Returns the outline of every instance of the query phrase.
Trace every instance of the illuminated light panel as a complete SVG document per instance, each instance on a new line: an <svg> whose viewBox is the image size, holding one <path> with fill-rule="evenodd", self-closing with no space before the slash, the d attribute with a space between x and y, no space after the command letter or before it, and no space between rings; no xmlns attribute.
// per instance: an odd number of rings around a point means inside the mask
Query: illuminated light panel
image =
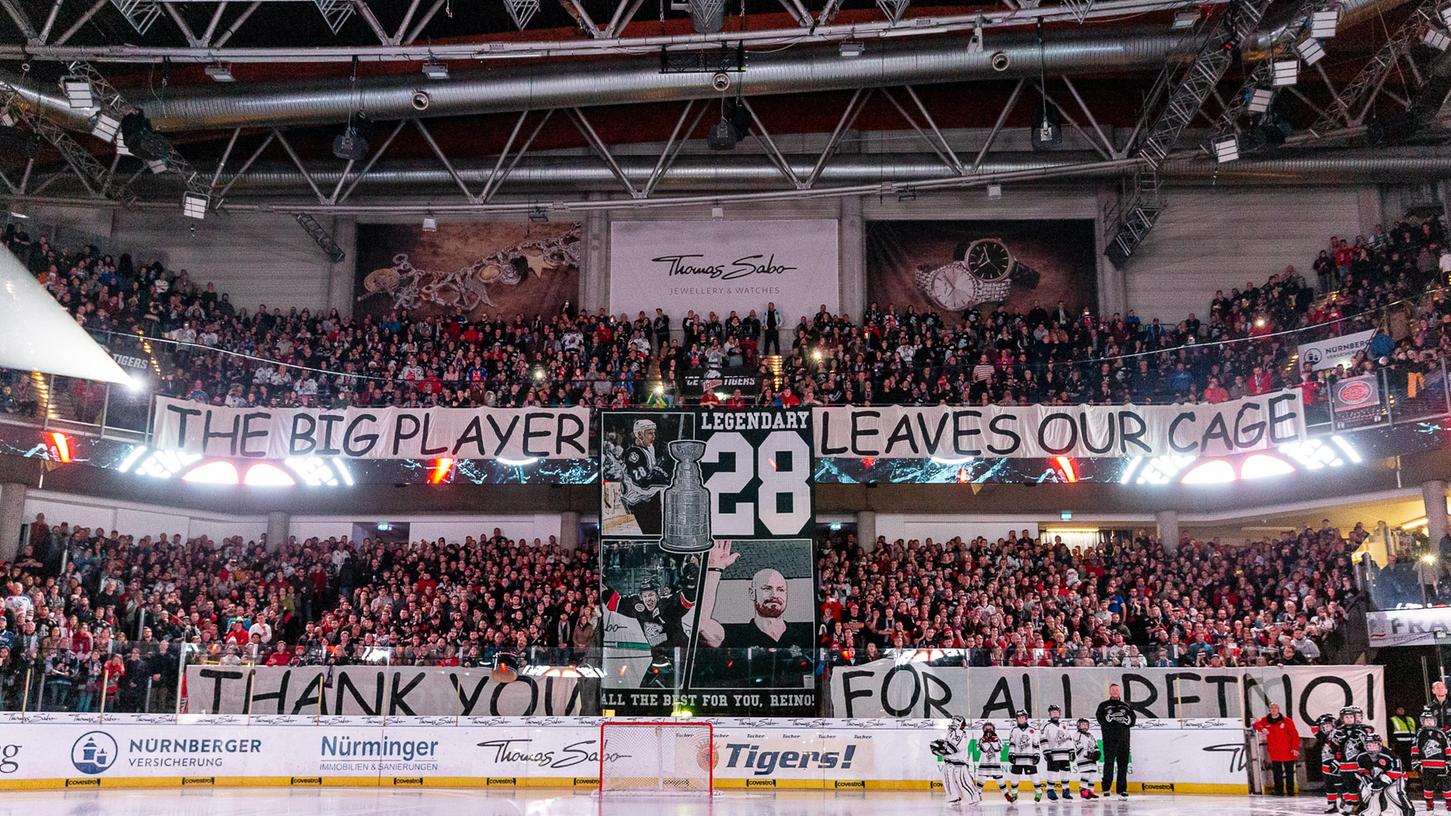
<svg viewBox="0 0 1451 816"><path fill-rule="evenodd" d="M1351 443L1346 439L1339 435L1331 435L1330 440L1345 456L1352 464L1359 464L1363 462L1363 458Z"/></svg>
<svg viewBox="0 0 1451 816"><path fill-rule="evenodd" d="M148 452L148 447L139 445L132 448L117 468L119 473L128 473L135 464Z"/></svg>
<svg viewBox="0 0 1451 816"><path fill-rule="evenodd" d="M442 484L448 479L452 472L455 463L454 459L447 457L441 457L434 462L431 468L428 483L432 485Z"/></svg>
<svg viewBox="0 0 1451 816"><path fill-rule="evenodd" d="M1181 479L1181 484L1192 485L1222 484L1234 482L1237 478L1233 467L1229 462L1222 460L1211 460L1191 468Z"/></svg>
<svg viewBox="0 0 1451 816"><path fill-rule="evenodd" d="M1078 480L1074 466L1071 459L1066 456L1058 456L1054 459L1061 469L1065 478L1068 483L1076 483Z"/></svg>
<svg viewBox="0 0 1451 816"><path fill-rule="evenodd" d="M1194 457L1183 455L1162 455L1147 459L1140 471L1135 483L1140 484L1162 485L1171 483L1178 474L1194 462Z"/></svg>
<svg viewBox="0 0 1451 816"><path fill-rule="evenodd" d="M1278 457L1261 453L1249 455L1242 463L1240 469L1240 478L1244 480L1252 480L1292 474L1296 471L1295 467L1291 464Z"/></svg>
<svg viewBox="0 0 1451 816"><path fill-rule="evenodd" d="M1337 452L1335 448L1325 444L1318 439L1308 439L1301 442L1287 443L1278 447L1278 451L1287 455L1303 468L1312 471L1323 469L1327 467L1342 467L1346 462Z"/></svg>
<svg viewBox="0 0 1451 816"><path fill-rule="evenodd" d="M305 457L292 457L285 460L285 464L307 487L338 487L338 479L328 461L319 457L307 456Z"/></svg>
<svg viewBox="0 0 1451 816"><path fill-rule="evenodd" d="M241 482L245 485L255 487L291 487L296 485L296 480L286 472L275 465L267 463L258 463L251 466L247 471ZM209 463L208 467L217 463Z"/></svg>
<svg viewBox="0 0 1451 816"><path fill-rule="evenodd" d="M929 458L935 463L943 465L953 465L951 466L965 465L973 461L974 457L968 456L957 458L950 458L934 455Z"/></svg>
<svg viewBox="0 0 1451 816"><path fill-rule="evenodd" d="M1118 481L1122 485L1130 484L1134 475L1143 461L1143 457L1132 457Z"/></svg>
<svg viewBox="0 0 1451 816"><path fill-rule="evenodd" d="M231 462L223 460L216 460L198 466L182 476L182 480L190 483L220 485L235 485L239 483L240 476L236 468Z"/></svg>
<svg viewBox="0 0 1451 816"><path fill-rule="evenodd" d="M333 468L346 485L350 487L356 484L349 469L344 460L338 457L333 457L332 462Z"/></svg>
<svg viewBox="0 0 1451 816"><path fill-rule="evenodd" d="M50 432L48 435L52 444L57 460L63 464L69 464L72 460L71 448L69 439L64 433L58 432Z"/></svg>
<svg viewBox="0 0 1451 816"><path fill-rule="evenodd" d="M539 461L539 457L527 457L520 459L514 459L503 457L496 457L496 461L506 465L520 467L532 465Z"/></svg>
<svg viewBox="0 0 1451 816"><path fill-rule="evenodd" d="M140 465L136 466L133 472L139 475L159 479L170 479L188 466L198 461L202 458L199 454L185 453L180 453L172 451L155 451L141 461Z"/></svg>

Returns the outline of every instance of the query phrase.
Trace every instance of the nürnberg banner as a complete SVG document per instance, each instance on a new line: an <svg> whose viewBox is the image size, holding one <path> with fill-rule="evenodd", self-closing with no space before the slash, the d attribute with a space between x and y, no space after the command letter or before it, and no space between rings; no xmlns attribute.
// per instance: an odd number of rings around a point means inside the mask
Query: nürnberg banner
<svg viewBox="0 0 1451 816"><path fill-rule="evenodd" d="M771 220L767 221L695 220L687 221L617 221L611 224L610 251L610 308L613 313L654 315L654 308L663 308L678 325L690 308L704 315L713 310L724 319L733 309L743 318L753 309L764 320L766 305L773 301L782 315L781 332L790 332L802 316L815 315L823 304L833 313L838 310L838 226L835 220Z"/></svg>
<svg viewBox="0 0 1451 816"><path fill-rule="evenodd" d="M153 419L153 445L159 449L188 451L208 456L279 459L312 455L367 459L419 459L445 456L456 459L581 459L588 456L589 411L585 408L390 408L304 409L230 408L158 396Z"/></svg>
<svg viewBox="0 0 1451 816"><path fill-rule="evenodd" d="M1314 371L1332 369L1343 365L1349 370L1356 355L1367 347L1375 332L1369 329L1329 339L1299 344L1298 350L1299 357L1302 362L1311 365Z"/></svg>
<svg viewBox="0 0 1451 816"><path fill-rule="evenodd" d="M817 458L1042 457L1065 456L1077 458L1175 455L1218 456L1261 450L1306 438L1303 399L1295 389L1216 404L1076 406L1041 406L833 407L815 409L814 447Z"/></svg>
<svg viewBox="0 0 1451 816"><path fill-rule="evenodd" d="M970 720L1005 718L1021 707L1037 718L1045 715L1048 705L1061 705L1066 720L1092 716L1111 683L1120 685L1123 699L1135 710L1140 721L1203 718L1257 718L1266 714L1269 703L1279 703L1287 716L1294 717L1301 732L1309 734L1316 718L1325 713L1336 714L1343 705L1360 705L1368 723L1381 723L1386 714L1382 666L1366 665L1245 668L1030 668L945 666L884 658L865 665L836 668L830 682L833 714L837 717L965 717Z"/></svg>

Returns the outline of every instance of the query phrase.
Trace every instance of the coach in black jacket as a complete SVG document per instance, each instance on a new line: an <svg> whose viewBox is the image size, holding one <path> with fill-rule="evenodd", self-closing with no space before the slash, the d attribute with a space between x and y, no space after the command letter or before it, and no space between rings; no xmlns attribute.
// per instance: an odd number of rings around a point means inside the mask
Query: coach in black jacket
<svg viewBox="0 0 1451 816"><path fill-rule="evenodd" d="M1102 789L1104 796L1108 796L1116 780L1116 790L1120 798L1127 798L1127 773L1130 749L1130 730L1136 722L1136 715L1132 708L1121 699L1121 690L1118 684L1109 684L1109 698L1098 705L1096 718L1103 737L1103 766Z"/></svg>

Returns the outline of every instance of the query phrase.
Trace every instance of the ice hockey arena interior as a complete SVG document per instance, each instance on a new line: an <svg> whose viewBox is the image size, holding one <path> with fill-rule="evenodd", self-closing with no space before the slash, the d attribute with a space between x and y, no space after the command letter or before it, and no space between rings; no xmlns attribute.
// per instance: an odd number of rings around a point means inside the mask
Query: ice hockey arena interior
<svg viewBox="0 0 1451 816"><path fill-rule="evenodd" d="M0 0L0 816L836 816L970 813L1118 816L1413 816L1451 810L1451 0Z"/></svg>

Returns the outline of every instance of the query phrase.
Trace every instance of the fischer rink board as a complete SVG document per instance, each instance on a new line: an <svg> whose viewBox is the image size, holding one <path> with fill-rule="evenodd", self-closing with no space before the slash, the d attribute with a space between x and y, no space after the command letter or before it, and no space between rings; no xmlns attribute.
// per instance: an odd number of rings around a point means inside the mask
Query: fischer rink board
<svg viewBox="0 0 1451 816"><path fill-rule="evenodd" d="M21 721L19 715L0 713L0 790L139 787L244 786L525 787L591 789L598 787L600 718L521 718L383 717L201 716L108 715L103 722L96 715L34 714ZM938 766L927 745L945 732L946 720L860 719L856 720L714 719L715 784L720 789L931 790L942 786ZM1236 720L1152 720L1134 730L1130 770L1131 790L1185 793L1247 793L1244 727Z"/></svg>

